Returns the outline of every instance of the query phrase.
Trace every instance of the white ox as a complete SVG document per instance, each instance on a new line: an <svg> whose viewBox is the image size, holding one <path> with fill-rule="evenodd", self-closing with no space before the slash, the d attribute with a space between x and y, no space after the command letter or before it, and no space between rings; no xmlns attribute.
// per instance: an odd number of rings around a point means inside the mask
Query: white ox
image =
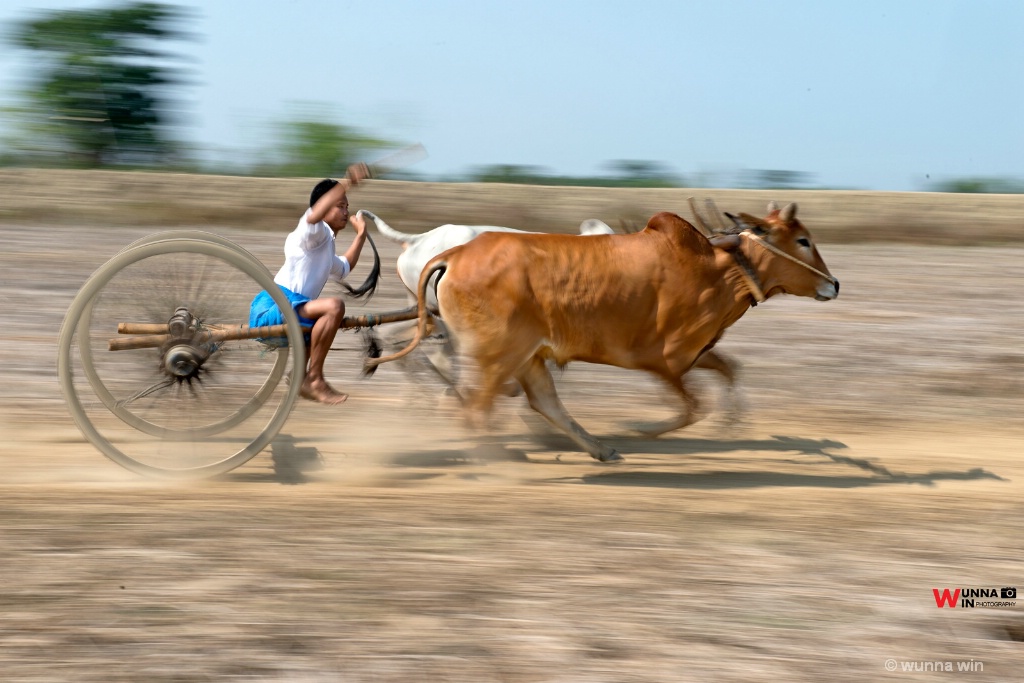
<svg viewBox="0 0 1024 683"><path fill-rule="evenodd" d="M364 210L363 213L371 217L381 235L403 245L403 252L397 260L397 268L399 276L409 293L409 303L416 303L415 292L420 275L428 261L448 249L467 243L485 232L523 233L528 231L505 227L491 226L445 224L421 234L407 234L394 229L376 215ZM614 230L598 219L587 219L580 224L579 235L608 235L615 234ZM428 292L427 304L432 308L437 308L437 303L432 286Z"/></svg>

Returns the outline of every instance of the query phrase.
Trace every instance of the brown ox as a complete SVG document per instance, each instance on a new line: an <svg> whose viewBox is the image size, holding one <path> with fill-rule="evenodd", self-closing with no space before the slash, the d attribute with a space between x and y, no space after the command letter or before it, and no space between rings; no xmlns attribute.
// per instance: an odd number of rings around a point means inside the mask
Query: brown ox
<svg viewBox="0 0 1024 683"><path fill-rule="evenodd" d="M408 354L427 333L426 292L429 280L438 270L444 273L436 289L440 312L460 351L471 363L466 406L476 424L488 415L503 385L514 377L524 387L530 406L599 461L622 460L616 451L600 443L569 416L558 397L545 359L562 365L575 360L647 371L660 377L677 392L686 408L679 417L660 424L652 433L662 433L683 427L696 420L698 401L685 385L684 375L756 301L784 293L830 301L838 295L839 282L829 274L805 227L797 220L795 203L762 219L745 214L730 217L736 225L735 234L709 240L683 218L667 212L652 216L645 229L635 234L580 237L568 235L488 233L434 257L421 274L418 290L419 322L416 337L401 353L368 361L372 367Z"/></svg>

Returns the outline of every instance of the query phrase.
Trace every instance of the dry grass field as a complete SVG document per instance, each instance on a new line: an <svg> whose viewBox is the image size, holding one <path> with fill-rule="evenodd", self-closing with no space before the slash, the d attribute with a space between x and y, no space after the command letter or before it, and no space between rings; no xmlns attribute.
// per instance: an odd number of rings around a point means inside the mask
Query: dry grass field
<svg viewBox="0 0 1024 683"><path fill-rule="evenodd" d="M394 226L409 232L423 231L445 223L495 225L550 232L573 232L584 218L598 218L619 229L622 223L641 227L652 214L666 209L688 217L687 197L713 198L723 210L760 214L771 199L799 202L803 215L814 217L814 233L823 243L905 242L928 245L1016 244L1024 235L1024 195L1000 195L840 191L836 192L698 189L642 189L543 187L514 185L420 183L379 180L366 183L356 194L357 203L370 208ZM315 179L246 178L171 174L88 171L46 171L0 169L0 221L117 226L203 226L210 228L281 229L294 223Z"/></svg>
<svg viewBox="0 0 1024 683"><path fill-rule="evenodd" d="M60 191L4 176L2 205L0 442L0 679L7 681L354 681L567 682L1020 680L1024 649L1024 600L1013 608L938 609L932 588L1024 586L1021 558L1024 529L1024 327L1022 198L788 193L775 199L794 201L843 291L834 303L778 297L752 310L730 330L718 348L742 362L748 413L738 427L722 423L716 379L699 376L711 414L692 428L654 440L633 436L631 424L668 417L671 397L647 376L605 367L572 364L557 381L570 412L627 457L622 465L604 466L524 422L524 399L502 399L487 456L464 430L456 403L427 374L393 364L361 380L358 337L343 333L327 373L352 396L342 407L298 404L277 441L245 466L214 480L176 484L147 480L118 468L84 440L67 413L55 378L56 338L65 310L87 276L129 242L168 224L211 229L243 245L274 270L308 182L238 181L226 192L216 179L190 179L155 198L162 177L80 175ZM352 201L409 232L453 220L572 230L585 217L615 220L668 207L686 216L685 191L621 192L467 186L436 189L369 183ZM709 191L722 208L762 213L766 195ZM384 311L405 303L393 274L363 311ZM973 662L973 673L903 671L920 663ZM387 276L399 249L380 239Z"/></svg>

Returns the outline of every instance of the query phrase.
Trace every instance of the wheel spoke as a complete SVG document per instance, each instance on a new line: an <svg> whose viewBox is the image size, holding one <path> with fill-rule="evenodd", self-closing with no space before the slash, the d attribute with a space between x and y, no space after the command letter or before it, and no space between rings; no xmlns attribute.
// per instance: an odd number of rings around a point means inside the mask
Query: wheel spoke
<svg viewBox="0 0 1024 683"><path fill-rule="evenodd" d="M60 334L58 367L62 389L76 421L93 444L117 463L139 472L172 476L206 476L229 470L257 454L280 429L297 395L297 388L280 383L289 362L304 368L304 345L297 319L265 267L243 250L220 237L198 239L192 231L178 237L166 234L140 241L120 253L93 275L73 301ZM210 350L189 335L172 340L159 350L109 351L107 345L119 322L163 323L182 305L202 322L236 324L247 321L249 300L262 289L272 292L288 319L290 348L267 354L258 342L244 340Z"/></svg>
<svg viewBox="0 0 1024 683"><path fill-rule="evenodd" d="M140 399L170 386L174 384L174 379L167 379L141 390L130 396L128 398L117 401L116 405L119 407L124 407L136 400Z"/></svg>

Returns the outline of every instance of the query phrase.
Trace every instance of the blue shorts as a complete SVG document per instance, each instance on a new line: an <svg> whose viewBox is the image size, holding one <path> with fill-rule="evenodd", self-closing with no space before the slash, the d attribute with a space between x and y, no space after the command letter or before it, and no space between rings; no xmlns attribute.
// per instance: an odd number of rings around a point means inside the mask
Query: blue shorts
<svg viewBox="0 0 1024 683"><path fill-rule="evenodd" d="M285 319L283 314L271 296L267 291L261 291L251 302L249 323L250 327L258 327L285 324ZM279 285L280 289L291 304L292 308L296 309L311 299ZM314 325L315 321L298 315L300 325L310 327ZM306 334L307 340L310 335Z"/></svg>

